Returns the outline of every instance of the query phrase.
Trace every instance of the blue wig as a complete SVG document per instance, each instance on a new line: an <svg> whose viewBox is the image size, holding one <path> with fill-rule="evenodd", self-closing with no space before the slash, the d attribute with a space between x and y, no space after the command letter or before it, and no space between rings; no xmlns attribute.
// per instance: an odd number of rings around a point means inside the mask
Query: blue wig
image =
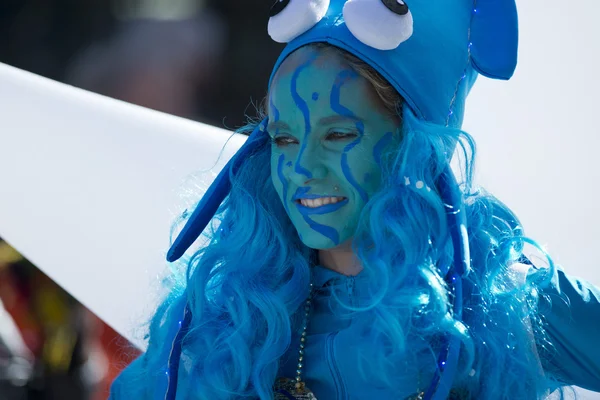
<svg viewBox="0 0 600 400"><path fill-rule="evenodd" d="M371 76L377 76L403 98L403 106L397 110L402 123L400 147L381 156L383 185L363 209L352 247L362 264L369 300L357 309L333 292L331 301L340 303L336 309L345 314L359 314L361 340L377 345L362 357L357 370L375 384L399 387L407 370L436 371L424 398L443 400L451 390L474 398L533 399L546 395L547 384L535 346L548 344L536 312L537 288L552 277L554 266L518 280L514 268L522 262L525 243L535 243L524 237L518 220L507 207L485 192L472 189L472 161L476 153L473 141L461 128L466 97L478 74L499 79L509 79L516 65L518 33L515 0L433 0L426 2L374 0L277 1L268 24L272 39L288 43L277 61L273 73L297 48L322 43L341 49L367 65ZM280 202L270 179L270 146L263 123L251 127L254 133L212 185L169 252L168 260L176 260L194 241L214 215L209 244L194 255L189 263L186 291L175 291L152 320L149 349L116 383L114 392L138 398L157 394L173 400L179 377L178 398L209 399L270 398L282 355L290 348L291 335L300 328L302 310L316 260L315 251L304 247ZM458 187L449 165L457 143L462 155L462 185Z"/></svg>
<svg viewBox="0 0 600 400"><path fill-rule="evenodd" d="M472 188L472 171L475 148L472 138L460 129L425 122L416 116L407 104L400 109L402 124L400 148L382 156L383 186L364 208L353 245L368 277L370 301L358 310L347 303L337 308L348 314L362 314L364 340L379 344L357 368L375 382L395 387L408 367L435 370L445 337L460 341L459 369L452 386L474 398L521 399L542 398L548 386L535 346L549 346L536 312L537 291L553 274L553 263L548 270L535 271L520 284L511 279L512 266L522 261L526 239L517 217L503 204L482 190ZM183 317L191 319L182 337L178 398L201 399L271 399L281 356L289 349L292 333L298 330L317 254L301 242L280 201L270 178L270 142L258 142L230 176L231 190L206 233L210 238L209 244L198 251L189 262L185 292L178 286L159 308L150 325L148 350L122 373L111 389L114 399L163 397L170 381L168 359ZM449 152L458 142L461 156L461 191L465 204L472 270L463 280L463 317L454 316L449 299L449 288L442 273L451 267L454 253L444 204L435 184L449 164ZM334 292L331 301L343 302ZM246 131L254 130L258 124L246 127Z"/></svg>

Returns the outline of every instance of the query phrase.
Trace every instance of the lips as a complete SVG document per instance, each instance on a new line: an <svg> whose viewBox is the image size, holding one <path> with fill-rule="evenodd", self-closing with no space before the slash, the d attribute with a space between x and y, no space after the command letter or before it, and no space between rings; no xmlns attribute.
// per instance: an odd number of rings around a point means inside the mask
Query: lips
<svg viewBox="0 0 600 400"><path fill-rule="evenodd" d="M300 213L305 216L316 215L320 215L332 213L340 209L348 203L348 199L344 197L336 197L332 196L317 197L309 199L305 198L296 199L295 204Z"/></svg>
<svg viewBox="0 0 600 400"><path fill-rule="evenodd" d="M308 208L316 208L321 207L325 205L331 204L335 204L342 201L346 199L345 197L337 196L333 197L332 195L327 197L307 198L296 199L296 203Z"/></svg>

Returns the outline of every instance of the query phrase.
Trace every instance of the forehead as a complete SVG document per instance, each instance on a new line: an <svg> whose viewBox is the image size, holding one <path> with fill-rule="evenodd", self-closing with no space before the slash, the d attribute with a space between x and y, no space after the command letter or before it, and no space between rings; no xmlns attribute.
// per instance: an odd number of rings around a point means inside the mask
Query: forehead
<svg viewBox="0 0 600 400"><path fill-rule="evenodd" d="M306 100L310 100L309 105L314 102L321 105L325 102L329 102L332 91L338 90L345 103L355 103L364 107L378 107L375 100L376 95L366 79L355 72L339 55L332 51L321 51L309 48L301 48L289 56L281 65L275 75L269 91L269 97L272 103L285 106L287 102L296 103L298 99L294 99L295 94Z"/></svg>

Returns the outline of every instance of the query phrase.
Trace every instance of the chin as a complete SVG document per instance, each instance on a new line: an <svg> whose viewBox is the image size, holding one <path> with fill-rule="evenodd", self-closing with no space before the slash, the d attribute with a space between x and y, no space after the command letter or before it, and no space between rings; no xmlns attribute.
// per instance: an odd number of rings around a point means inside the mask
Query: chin
<svg viewBox="0 0 600 400"><path fill-rule="evenodd" d="M331 239L324 237L318 238L316 237L306 238L301 235L301 239L304 244L308 247L315 250L327 250L332 249L338 246Z"/></svg>
<svg viewBox="0 0 600 400"><path fill-rule="evenodd" d="M335 243L329 238L318 235L311 234L308 238L300 234L301 241L308 247L315 250L325 250L342 249L346 249L351 247L352 239L351 237L347 238L343 237L341 238L340 243Z"/></svg>

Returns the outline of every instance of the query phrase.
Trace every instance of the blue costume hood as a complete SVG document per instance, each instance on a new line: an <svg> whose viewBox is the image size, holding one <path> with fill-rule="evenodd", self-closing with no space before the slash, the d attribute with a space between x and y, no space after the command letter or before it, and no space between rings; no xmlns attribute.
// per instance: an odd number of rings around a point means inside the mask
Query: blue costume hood
<svg viewBox="0 0 600 400"><path fill-rule="evenodd" d="M309 9L309 3L329 3L326 13L320 20L318 15L313 15L313 21L318 19L316 25L291 40L280 55L274 67L271 79L287 56L299 48L311 43L324 42L345 50L367 63L383 76L403 97L417 117L432 123L459 128L462 124L465 101L478 73L490 78L507 80L512 76L517 63L518 30L516 6L514 0L416 0L403 2L396 0L345 0L317 1L305 0L303 9ZM285 8L270 19L281 18L281 24L287 28L290 24L289 18L302 18L302 9L288 15ZM288 4L286 8L293 8L294 0L279 2ZM403 3L407 8L394 9L399 3ZM278 32L271 32L276 41ZM396 13L409 11L403 15Z"/></svg>

